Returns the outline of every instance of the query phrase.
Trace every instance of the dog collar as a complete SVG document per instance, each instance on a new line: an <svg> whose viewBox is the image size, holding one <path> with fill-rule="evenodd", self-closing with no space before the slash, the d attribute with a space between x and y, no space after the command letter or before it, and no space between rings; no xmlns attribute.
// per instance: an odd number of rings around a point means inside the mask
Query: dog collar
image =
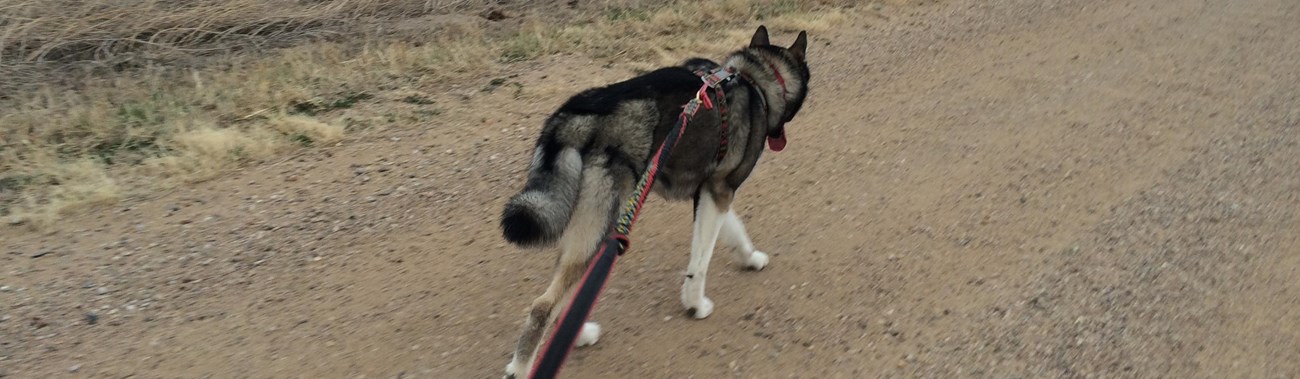
<svg viewBox="0 0 1300 379"><path fill-rule="evenodd" d="M782 91L782 100L787 102L788 91L784 79L779 70L775 65L768 61L768 66L772 69L776 80L781 87Z"/></svg>
<svg viewBox="0 0 1300 379"><path fill-rule="evenodd" d="M746 75L741 74L740 77L751 84L750 86L759 99L761 106L766 112L772 111L767 102L766 96L762 88L751 78ZM779 137L767 137L767 145L769 149L778 152L784 150L787 140L783 129ZM781 84L783 92L781 101L786 102L786 90L784 81L779 72L774 70L777 81Z"/></svg>
<svg viewBox="0 0 1300 379"><path fill-rule="evenodd" d="M761 86L759 86L757 81L747 75L737 72L737 75L748 82L760 99L760 103L764 109L770 112L771 110L768 106L766 96ZM769 62L765 62L772 70L774 77L782 89L782 103L788 102L788 90L784 79L776 65ZM767 137L767 144L770 149L778 152L784 150L787 140L783 130L779 137Z"/></svg>
<svg viewBox="0 0 1300 379"><path fill-rule="evenodd" d="M788 92L785 81L776 65L770 62L767 62L769 67L773 70L774 77L782 89L782 102L787 103L783 107L788 106ZM782 151L785 147L787 141L783 128L780 136L776 138L768 137L767 141L769 149L777 152Z"/></svg>

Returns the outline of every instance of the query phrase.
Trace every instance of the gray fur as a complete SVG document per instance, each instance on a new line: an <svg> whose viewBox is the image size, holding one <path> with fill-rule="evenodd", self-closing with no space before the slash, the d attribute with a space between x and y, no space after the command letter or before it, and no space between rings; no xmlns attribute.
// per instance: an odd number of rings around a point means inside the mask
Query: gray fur
<svg viewBox="0 0 1300 379"><path fill-rule="evenodd" d="M503 213L503 220L518 219L527 219L514 224L516 230L504 230L507 239L523 246L543 246L553 243L562 235L578 199L583 161L578 151L572 148L565 148L560 152L550 173L542 172L539 168L542 161L542 152L540 146L534 154L534 165L530 170L529 184L526 189L513 197L507 204ZM528 232L519 228L536 228L536 236L523 236Z"/></svg>

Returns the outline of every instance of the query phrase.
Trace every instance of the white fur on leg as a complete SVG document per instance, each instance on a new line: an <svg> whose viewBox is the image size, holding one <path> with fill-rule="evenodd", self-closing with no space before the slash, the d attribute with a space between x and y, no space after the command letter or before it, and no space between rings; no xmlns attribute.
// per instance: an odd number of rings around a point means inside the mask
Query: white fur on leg
<svg viewBox="0 0 1300 379"><path fill-rule="evenodd" d="M601 329L598 323L592 322L585 322L575 342L576 347L581 347L590 346L594 344L598 341L601 334ZM513 357L511 361L505 368L505 378L513 379L518 377L521 368L525 368L528 366L524 363L519 361L518 357Z"/></svg>
<svg viewBox="0 0 1300 379"><path fill-rule="evenodd" d="M589 346L595 344L599 339L601 332L599 324L592 322L585 322L576 341L576 346L581 347Z"/></svg>
<svg viewBox="0 0 1300 379"><path fill-rule="evenodd" d="M765 268L769 262L769 257L767 254L760 251L755 251L750 254L747 262L745 262L747 268L757 271L759 271Z"/></svg>
<svg viewBox="0 0 1300 379"><path fill-rule="evenodd" d="M722 214L718 209L709 191L702 191L699 196L699 201L697 205L690 261L687 268L686 278L683 285L681 296L683 305L689 310L694 318L701 319L708 317L713 311L713 302L705 296L705 286L708 267L722 224Z"/></svg>
<svg viewBox="0 0 1300 379"><path fill-rule="evenodd" d="M516 357L505 367L505 374L504 379L513 379L517 378L518 370L520 364Z"/></svg>
<svg viewBox="0 0 1300 379"><path fill-rule="evenodd" d="M708 317L713 312L714 304L708 297L703 297L693 306L688 306L688 308L691 312L691 316L696 319L703 319Z"/></svg>
<svg viewBox="0 0 1300 379"><path fill-rule="evenodd" d="M729 210L722 217L722 221L721 236L732 246L736 249L736 262L747 268L755 270L762 270L769 262L769 255L755 249L746 232L743 224L733 210Z"/></svg>

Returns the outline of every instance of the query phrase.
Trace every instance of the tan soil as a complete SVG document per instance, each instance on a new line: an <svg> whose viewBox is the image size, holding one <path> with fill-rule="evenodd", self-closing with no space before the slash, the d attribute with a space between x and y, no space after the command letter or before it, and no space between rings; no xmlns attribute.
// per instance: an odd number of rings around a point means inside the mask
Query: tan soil
<svg viewBox="0 0 1300 379"><path fill-rule="evenodd" d="M1300 3L1291 0L959 1L890 8L813 38L814 91L804 112L790 127L790 148L767 156L737 201L758 248L773 254L772 264L761 273L743 272L718 253L708 291L718 308L707 320L688 320L676 299L689 245L689 205L652 200L635 235L635 250L622 260L595 314L606 330L599 345L576 351L563 374L570 378L856 377L1213 377L1283 378L1300 376L1300 128ZM417 88L434 96L446 122L432 126L397 122L359 139L165 194L70 219L46 233L8 226L0 230L0 376L20 378L77 377L497 377L507 362L526 304L544 288L554 252L520 251L503 243L495 224L503 201L519 188L533 138L542 120L569 92L628 76L629 70L575 57L553 57L520 69L521 99L508 90ZM420 109L394 95L373 101L400 113Z"/></svg>

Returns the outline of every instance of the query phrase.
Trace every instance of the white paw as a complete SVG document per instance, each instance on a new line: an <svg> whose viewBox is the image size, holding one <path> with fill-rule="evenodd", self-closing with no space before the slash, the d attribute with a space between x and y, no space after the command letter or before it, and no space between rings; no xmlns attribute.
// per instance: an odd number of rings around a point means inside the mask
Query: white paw
<svg viewBox="0 0 1300 379"><path fill-rule="evenodd" d="M694 319L703 319L708 317L712 312L714 308L714 303L706 297L701 297L700 300L693 302L695 304L686 304L687 311Z"/></svg>
<svg viewBox="0 0 1300 379"><path fill-rule="evenodd" d="M754 251L750 256L746 265L747 268L757 271L761 270L767 266L770 259L768 255L760 251Z"/></svg>
<svg viewBox="0 0 1300 379"><path fill-rule="evenodd" d="M504 379L513 379L517 378L517 372L518 372L516 363L512 358L512 361L506 366L505 370L505 374Z"/></svg>
<svg viewBox="0 0 1300 379"><path fill-rule="evenodd" d="M595 344L599 339L601 332L600 326L594 322L586 322L583 326L576 340L576 346L581 347L589 346Z"/></svg>

